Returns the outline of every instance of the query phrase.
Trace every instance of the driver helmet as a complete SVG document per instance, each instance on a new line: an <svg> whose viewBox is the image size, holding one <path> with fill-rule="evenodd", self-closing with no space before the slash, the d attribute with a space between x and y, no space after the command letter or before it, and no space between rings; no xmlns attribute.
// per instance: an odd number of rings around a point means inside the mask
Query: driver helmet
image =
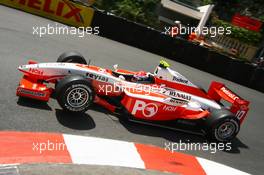
<svg viewBox="0 0 264 175"><path fill-rule="evenodd" d="M170 67L170 64L168 63L164 60L160 60L159 67L166 69L166 68Z"/></svg>

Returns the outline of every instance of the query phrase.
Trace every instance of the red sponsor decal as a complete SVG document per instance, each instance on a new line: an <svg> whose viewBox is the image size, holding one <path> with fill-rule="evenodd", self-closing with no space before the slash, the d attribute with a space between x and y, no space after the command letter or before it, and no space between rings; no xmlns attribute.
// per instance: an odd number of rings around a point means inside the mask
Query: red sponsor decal
<svg viewBox="0 0 264 175"><path fill-rule="evenodd" d="M223 92L230 98L235 101L237 99L238 99L240 98L231 92L231 91L224 87L222 87L221 90Z"/></svg>
<svg viewBox="0 0 264 175"><path fill-rule="evenodd" d="M30 68L29 71L30 72L34 74L41 75L43 75L43 71L38 69L32 68Z"/></svg>
<svg viewBox="0 0 264 175"><path fill-rule="evenodd" d="M151 117L155 116L155 115L158 111L158 106L154 103L147 103L143 101L139 100L137 100L134 105L132 112L133 115L135 115L137 111L141 111L144 117L150 118Z"/></svg>

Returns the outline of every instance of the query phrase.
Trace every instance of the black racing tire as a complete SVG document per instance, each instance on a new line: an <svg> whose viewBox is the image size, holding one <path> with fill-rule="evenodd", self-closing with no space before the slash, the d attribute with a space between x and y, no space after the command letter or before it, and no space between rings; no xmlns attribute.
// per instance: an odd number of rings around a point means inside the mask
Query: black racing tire
<svg viewBox="0 0 264 175"><path fill-rule="evenodd" d="M70 75L58 82L58 83L55 90L56 96L56 98L59 104L63 109L64 110L70 112L83 113L87 111L92 104L93 103L95 94L93 89L89 80L80 75Z"/></svg>
<svg viewBox="0 0 264 175"><path fill-rule="evenodd" d="M85 59L80 53L73 51L69 52L65 52L59 56L59 59L58 57L57 62L63 62L72 63L87 64L87 63Z"/></svg>
<svg viewBox="0 0 264 175"><path fill-rule="evenodd" d="M229 111L224 109L219 109L221 110L213 110L210 115L205 121L204 129L206 133L207 138L210 140L220 142L229 142L235 138L238 133L240 129L240 123L238 119Z"/></svg>

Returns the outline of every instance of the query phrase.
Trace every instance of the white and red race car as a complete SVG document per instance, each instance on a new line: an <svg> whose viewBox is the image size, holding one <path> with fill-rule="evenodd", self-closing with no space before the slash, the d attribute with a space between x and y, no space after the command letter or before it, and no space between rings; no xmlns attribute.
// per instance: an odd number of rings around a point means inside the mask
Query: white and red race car
<svg viewBox="0 0 264 175"><path fill-rule="evenodd" d="M92 104L96 103L113 112L123 113L126 118L133 121L155 125L163 125L173 129L175 123L189 124L199 126L202 132L210 138L219 141L229 141L235 137L240 130L240 126L243 122L247 114L249 102L240 97L227 88L224 84L217 82L212 82L208 92L195 85L178 72L170 69L169 64L162 60L153 73L141 71L136 72L122 69L118 69L118 65L114 65L113 70L103 68L91 65L87 63L83 56L76 52L66 52L59 57L56 63L38 63L34 61L29 61L28 65L23 65L18 68L24 75L17 89L17 96L31 98L47 102L53 92L58 102L63 109L70 112L86 112ZM227 101L231 105L225 106L220 102ZM49 84L55 84L54 87Z"/></svg>

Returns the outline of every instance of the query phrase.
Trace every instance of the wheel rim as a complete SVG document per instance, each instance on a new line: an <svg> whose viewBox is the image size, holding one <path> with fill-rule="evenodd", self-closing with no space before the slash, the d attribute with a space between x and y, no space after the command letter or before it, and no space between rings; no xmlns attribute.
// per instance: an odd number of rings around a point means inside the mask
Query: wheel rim
<svg viewBox="0 0 264 175"><path fill-rule="evenodd" d="M72 89L68 94L67 97L67 101L69 105L75 108L78 108L83 106L88 102L89 98L89 92L84 88L76 88Z"/></svg>
<svg viewBox="0 0 264 175"><path fill-rule="evenodd" d="M230 122L225 122L223 123L218 127L217 132L218 136L222 139L226 139L232 137L235 132L236 129L236 125L234 123L229 121Z"/></svg>

